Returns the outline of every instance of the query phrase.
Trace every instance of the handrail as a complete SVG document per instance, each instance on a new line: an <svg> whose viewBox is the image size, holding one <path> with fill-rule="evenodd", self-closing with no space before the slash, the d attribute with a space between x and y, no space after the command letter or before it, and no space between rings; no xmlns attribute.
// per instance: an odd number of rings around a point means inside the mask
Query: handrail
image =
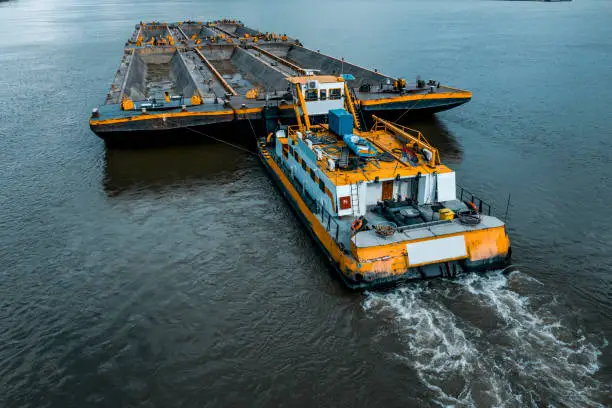
<svg viewBox="0 0 612 408"><path fill-rule="evenodd" d="M330 212L329 212L313 198L309 195L302 182L292 175L286 165L280 161L277 157L275 160L284 174L296 190L304 202L314 214L321 214L321 224L330 235L336 244L341 244L339 237L340 227ZM326 215L327 217L327 223L326 220Z"/></svg>
<svg viewBox="0 0 612 408"><path fill-rule="evenodd" d="M464 198L469 201L473 203L478 208L478 212L484 214L491 215L491 213L495 213L495 208L463 187L457 184L456 188L459 192L459 200L464 202Z"/></svg>
<svg viewBox="0 0 612 408"><path fill-rule="evenodd" d="M199 55L202 60L207 66L209 69L217 78L228 92L234 96L237 96L238 94L225 80L222 76L214 67L208 60L197 48L193 48L194 51Z"/></svg>
<svg viewBox="0 0 612 408"><path fill-rule="evenodd" d="M350 94L348 86L346 81L344 82L345 96L345 100L350 112L353 116L354 122L357 126L358 129L361 130L360 122L357 117L354 107L352 98Z"/></svg>

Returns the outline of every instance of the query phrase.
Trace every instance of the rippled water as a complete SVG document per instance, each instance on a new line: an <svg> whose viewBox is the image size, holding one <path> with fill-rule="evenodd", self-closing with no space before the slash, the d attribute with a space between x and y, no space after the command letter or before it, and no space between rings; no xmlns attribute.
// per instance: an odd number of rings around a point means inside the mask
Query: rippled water
<svg viewBox="0 0 612 408"><path fill-rule="evenodd" d="M302 3L229 1L121 2L14 0L0 2L0 363L0 407L349 406L612 406L612 276L610 201L612 105L612 2L592 0L557 3L460 0L450 1L316 2L306 11ZM224 145L210 144L138 151L109 149L87 129L89 110L103 101L134 23L143 20L206 19L239 16L254 26L292 33L308 46L410 79L418 74L474 91L473 102L432 119L411 122L441 149L442 159L457 170L460 183L502 205L511 193L510 232L518 271L511 274L467 275L458 280L422 282L391 291L360 294L345 291L253 156ZM322 11L342 19L312 18L312 12Z"/></svg>
<svg viewBox="0 0 612 408"><path fill-rule="evenodd" d="M397 335L408 346L404 352L392 354L395 359L414 369L424 385L436 394L432 401L441 405L480 406L599 406L598 402L610 390L593 376L600 370L599 360L602 351L608 344L606 339L584 333L581 329L570 329L555 312L559 310L557 297L548 295L521 296L521 287L544 284L517 271L508 277L498 272L485 276L471 275L449 282L418 284L386 294L370 293L362 305L376 319L383 318L397 324ZM471 309L478 305L477 311Z"/></svg>

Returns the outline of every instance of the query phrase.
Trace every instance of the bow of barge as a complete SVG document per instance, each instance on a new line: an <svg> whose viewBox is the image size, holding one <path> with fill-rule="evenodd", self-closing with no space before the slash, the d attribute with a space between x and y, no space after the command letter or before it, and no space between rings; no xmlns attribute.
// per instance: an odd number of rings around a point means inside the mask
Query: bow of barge
<svg viewBox="0 0 612 408"><path fill-rule="evenodd" d="M170 138L179 131L189 129L209 132L247 120L257 121L269 126L279 121L294 121L293 109L297 102L287 88L287 78L317 73L352 78L350 90L366 121L370 121L372 114L388 112L419 114L429 114L461 105L471 99L471 92L445 86L435 81L418 81L413 86L401 78L395 78L304 47L299 41L286 35L259 31L234 20L219 20L206 22L188 21L170 24L155 22L138 24L126 45L122 59L104 103L93 110L89 123L94 133L111 143L131 142L137 140L148 141L155 138Z"/></svg>

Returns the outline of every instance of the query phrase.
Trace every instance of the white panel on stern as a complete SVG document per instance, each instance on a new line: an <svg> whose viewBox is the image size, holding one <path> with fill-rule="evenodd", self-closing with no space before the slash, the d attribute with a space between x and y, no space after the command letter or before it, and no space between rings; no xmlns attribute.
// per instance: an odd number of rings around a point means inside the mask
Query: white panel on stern
<svg viewBox="0 0 612 408"><path fill-rule="evenodd" d="M426 264L449 259L458 259L467 257L467 253L464 235L450 237L412 243L406 245L408 255L409 265L413 266Z"/></svg>

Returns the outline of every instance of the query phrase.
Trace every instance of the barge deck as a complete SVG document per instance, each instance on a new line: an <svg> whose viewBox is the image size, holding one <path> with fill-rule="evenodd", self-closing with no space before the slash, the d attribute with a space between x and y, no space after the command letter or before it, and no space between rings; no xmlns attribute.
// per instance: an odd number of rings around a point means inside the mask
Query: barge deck
<svg viewBox="0 0 612 408"><path fill-rule="evenodd" d="M269 130L279 122L292 124L295 119L294 109L300 104L287 89L287 78L317 74L345 77L355 105L364 122L370 121L372 114L390 112L417 114L429 114L461 105L471 99L471 92L445 86L435 81L418 81L413 85L401 78L395 78L304 47L299 41L284 34L265 32L250 28L235 19L204 22L188 21L168 24L161 22L141 23L137 25L125 48L123 57L104 103L92 111L90 126L94 133L109 142L128 143L140 136L147 141L157 135L189 128L208 132L220 125L250 120L264 126Z"/></svg>

